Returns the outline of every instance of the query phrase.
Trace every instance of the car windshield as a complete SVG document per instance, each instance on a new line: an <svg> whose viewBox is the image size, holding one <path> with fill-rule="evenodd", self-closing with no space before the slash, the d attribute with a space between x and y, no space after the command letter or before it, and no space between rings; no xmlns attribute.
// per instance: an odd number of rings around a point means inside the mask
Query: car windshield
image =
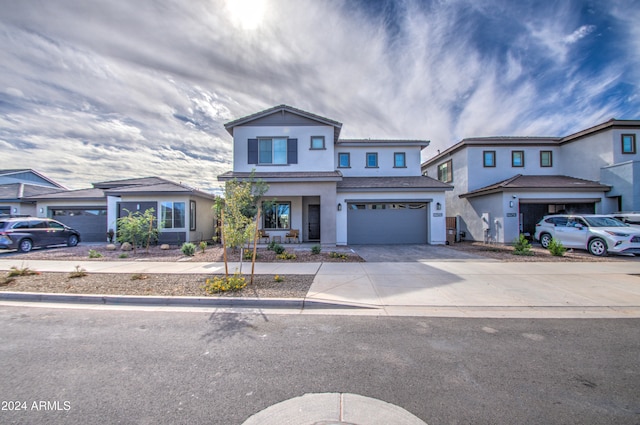
<svg viewBox="0 0 640 425"><path fill-rule="evenodd" d="M616 219L609 217L583 217L590 227L628 227L628 225Z"/></svg>

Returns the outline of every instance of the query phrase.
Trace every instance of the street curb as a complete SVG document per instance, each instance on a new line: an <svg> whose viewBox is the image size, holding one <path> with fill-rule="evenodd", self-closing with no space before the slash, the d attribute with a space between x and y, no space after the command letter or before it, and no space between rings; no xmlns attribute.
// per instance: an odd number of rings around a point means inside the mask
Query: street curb
<svg viewBox="0 0 640 425"><path fill-rule="evenodd" d="M370 308L364 306L307 300L303 298L269 298L221 297L217 298L207 297L192 297L138 296L116 295L74 294L41 293L27 292L0 292L0 301L60 303L88 304L97 305L123 305L146 306L170 306L193 307L246 308L289 309L355 309Z"/></svg>

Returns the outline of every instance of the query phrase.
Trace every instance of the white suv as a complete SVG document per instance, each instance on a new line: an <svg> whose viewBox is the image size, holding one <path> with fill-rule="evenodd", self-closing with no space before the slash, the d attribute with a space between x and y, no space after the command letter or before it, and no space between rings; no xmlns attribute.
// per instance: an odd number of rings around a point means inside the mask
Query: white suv
<svg viewBox="0 0 640 425"><path fill-rule="evenodd" d="M553 215L546 216L536 224L535 239L539 241L544 248L548 248L552 238L559 241L567 248L587 249L591 254L598 256L605 256L607 252L618 253L640 254L640 229L634 228L608 215Z"/></svg>

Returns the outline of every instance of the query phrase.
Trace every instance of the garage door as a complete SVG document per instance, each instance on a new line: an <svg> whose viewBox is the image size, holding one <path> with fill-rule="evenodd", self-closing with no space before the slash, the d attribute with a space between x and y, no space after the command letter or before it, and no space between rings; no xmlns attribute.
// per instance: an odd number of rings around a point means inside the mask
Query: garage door
<svg viewBox="0 0 640 425"><path fill-rule="evenodd" d="M75 229L80 233L82 242L106 242L107 238L107 208L96 207L91 209L71 208L57 208L52 210L51 215L52 218L66 225Z"/></svg>
<svg viewBox="0 0 640 425"><path fill-rule="evenodd" d="M427 244L427 203L354 203L347 203L348 211L347 240L348 244Z"/></svg>

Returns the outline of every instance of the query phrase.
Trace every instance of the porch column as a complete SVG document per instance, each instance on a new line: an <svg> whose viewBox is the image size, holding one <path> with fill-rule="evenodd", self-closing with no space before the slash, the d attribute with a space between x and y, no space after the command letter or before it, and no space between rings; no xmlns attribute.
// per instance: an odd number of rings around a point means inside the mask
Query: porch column
<svg viewBox="0 0 640 425"><path fill-rule="evenodd" d="M323 191L320 196L321 242L321 246L336 247L336 225L337 203L337 199L335 189L331 190Z"/></svg>

